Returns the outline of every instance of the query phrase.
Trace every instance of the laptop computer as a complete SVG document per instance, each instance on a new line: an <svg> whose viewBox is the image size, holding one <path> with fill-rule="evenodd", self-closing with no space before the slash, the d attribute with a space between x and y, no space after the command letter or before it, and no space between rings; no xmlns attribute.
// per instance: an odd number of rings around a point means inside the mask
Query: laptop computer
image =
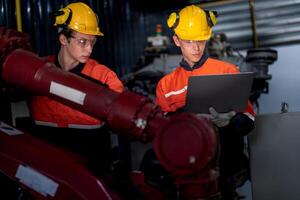
<svg viewBox="0 0 300 200"><path fill-rule="evenodd" d="M246 109L251 90L252 85L254 76L254 73L250 72L245 73L227 74L208 75L194 76L190 76L188 83L188 87L186 99L186 106L184 110L188 112L199 113L209 113L208 109L212 106L216 109L217 112L227 112L231 110L239 111L243 111Z"/></svg>

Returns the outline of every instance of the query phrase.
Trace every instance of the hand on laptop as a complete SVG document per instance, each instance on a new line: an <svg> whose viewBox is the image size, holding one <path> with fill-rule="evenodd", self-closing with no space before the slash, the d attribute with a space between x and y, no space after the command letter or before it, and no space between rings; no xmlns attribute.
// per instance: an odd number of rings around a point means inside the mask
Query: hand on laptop
<svg viewBox="0 0 300 200"><path fill-rule="evenodd" d="M227 126L230 122L230 120L234 115L235 117L236 113L235 111L231 111L224 113L219 113L214 109L216 108L210 107L209 110L210 114L205 114L203 113L197 114L198 116L210 119L217 127L223 127Z"/></svg>

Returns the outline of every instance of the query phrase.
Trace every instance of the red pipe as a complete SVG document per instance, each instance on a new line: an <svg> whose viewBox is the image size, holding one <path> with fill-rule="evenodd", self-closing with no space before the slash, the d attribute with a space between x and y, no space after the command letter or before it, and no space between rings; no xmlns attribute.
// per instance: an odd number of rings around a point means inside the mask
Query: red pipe
<svg viewBox="0 0 300 200"><path fill-rule="evenodd" d="M215 131L207 120L199 118L191 114L176 114L171 117L165 117L157 106L148 99L128 91L119 94L104 87L58 68L52 63L40 58L34 54L28 51L18 49L9 54L6 58L2 67L2 77L7 82L38 95L48 96L67 105L101 120L105 121L111 129L135 139L145 142L154 140L154 149L159 160L162 166L172 174L179 189L183 195L188 198L205 198L217 193L217 186L216 181L217 175L216 171L217 139Z"/></svg>
<svg viewBox="0 0 300 200"><path fill-rule="evenodd" d="M45 200L49 199L64 200L68 199L77 200L91 200L95 199L108 200L120 200L117 196L106 189L106 185L101 182L90 173L86 169L83 164L78 164L83 162L80 158L52 146L28 134L23 133L5 124L0 122L0 171L11 179L12 181L19 182L22 188L30 189L30 193L34 198L36 200ZM1 130L6 130L6 133ZM11 197L5 197L9 199Z"/></svg>

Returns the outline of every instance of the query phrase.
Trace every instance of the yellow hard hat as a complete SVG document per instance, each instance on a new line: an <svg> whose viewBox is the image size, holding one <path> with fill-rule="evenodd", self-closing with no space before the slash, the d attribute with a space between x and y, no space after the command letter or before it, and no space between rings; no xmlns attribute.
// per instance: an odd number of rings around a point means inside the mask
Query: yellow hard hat
<svg viewBox="0 0 300 200"><path fill-rule="evenodd" d="M217 13L214 11L208 11L204 10L199 7L194 5L190 5L182 9L179 13L175 12L171 13L167 21L168 27L174 30L175 34L181 39L186 40L207 40L211 37L212 33L212 26L216 25L217 19L216 21Z"/></svg>
<svg viewBox="0 0 300 200"><path fill-rule="evenodd" d="M97 35L102 36L104 35L100 30L98 26L98 18L97 16L91 8L85 4L81 2L76 2L78 3L72 3L63 8L56 12L55 24L53 25L57 26L62 25L66 25L71 29L77 31L81 33L92 35Z"/></svg>

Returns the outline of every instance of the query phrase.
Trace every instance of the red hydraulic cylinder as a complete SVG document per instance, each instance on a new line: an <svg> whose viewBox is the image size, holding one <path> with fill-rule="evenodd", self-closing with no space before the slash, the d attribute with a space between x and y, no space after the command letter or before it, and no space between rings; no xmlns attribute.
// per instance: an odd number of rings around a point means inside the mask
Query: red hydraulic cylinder
<svg viewBox="0 0 300 200"><path fill-rule="evenodd" d="M216 180L217 176L216 169L216 161L218 143L216 134L210 122L204 119L200 119L192 114L176 114L171 117L165 117L158 107L154 104L146 97L142 97L129 91L118 93L112 91L105 87L70 73L61 70L52 63L40 58L31 52L19 49L9 54L3 62L2 71L2 78L7 82L30 92L36 95L41 95L48 96L69 106L92 116L106 122L110 128L118 133L126 135L131 138L145 142L154 140L154 150L162 166L172 174L177 185L182 195L188 198L207 198L217 193L217 187Z"/></svg>
<svg viewBox="0 0 300 200"><path fill-rule="evenodd" d="M115 131L129 134L134 138L141 140L144 135L143 133L145 129L146 123L152 114L158 113L155 105L150 102L147 98L143 98L130 92L126 92L119 94L100 85L79 77L71 73L65 72L58 68L52 63L38 57L31 52L18 49L9 55L5 61L2 68L2 76L5 81L21 88L34 94L49 96L57 100L103 121L104 121ZM153 133L147 135L153 138ZM165 123L161 119L159 123ZM158 128L162 124L158 124Z"/></svg>

